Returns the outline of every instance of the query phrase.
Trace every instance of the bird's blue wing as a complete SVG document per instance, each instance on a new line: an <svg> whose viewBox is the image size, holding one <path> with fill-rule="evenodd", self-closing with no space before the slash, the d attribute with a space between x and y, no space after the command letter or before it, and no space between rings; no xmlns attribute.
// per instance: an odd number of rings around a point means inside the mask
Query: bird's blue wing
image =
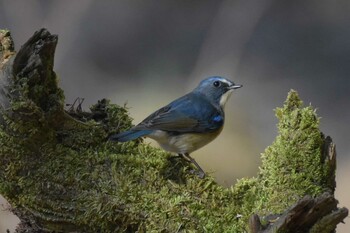
<svg viewBox="0 0 350 233"><path fill-rule="evenodd" d="M204 132L213 131L221 127L224 121L224 115L221 109L216 108L202 96L190 93L174 101L168 105L160 109L149 116L133 129L140 130L151 129L185 133L188 132Z"/></svg>

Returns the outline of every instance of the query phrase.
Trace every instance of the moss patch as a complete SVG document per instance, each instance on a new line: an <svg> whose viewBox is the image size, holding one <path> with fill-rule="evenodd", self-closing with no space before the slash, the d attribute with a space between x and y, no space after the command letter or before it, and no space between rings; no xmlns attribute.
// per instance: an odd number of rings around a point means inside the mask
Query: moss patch
<svg viewBox="0 0 350 233"><path fill-rule="evenodd" d="M277 108L275 112L279 121L278 126L279 134L271 146L267 147L264 153L262 153L262 164L259 172L256 178L248 179L241 179L234 187L236 200L241 202L245 213L257 213L262 216L272 214L282 213L286 208L290 206L302 197L306 195L316 196L326 191L332 192L332 187L327 182L329 174L329 169L322 156L322 150L325 138L319 129L319 120L314 109L310 106L303 107L300 99L296 91L291 90L282 108Z"/></svg>
<svg viewBox="0 0 350 233"><path fill-rule="evenodd" d="M10 202L13 206L38 223L45 229L60 231L107 232L180 232L245 232L249 216L253 213L266 214L279 213L306 194L317 195L327 189L327 169L323 163L321 153L324 139L319 129L319 119L311 106L302 107L302 103L295 91L291 91L283 107L275 109L279 122L279 134L273 144L266 149L262 156L262 165L257 177L240 179L234 187L225 188L217 184L212 177L201 179L189 173L188 163L178 159L172 159L170 154L138 141L123 143L107 142L108 135L131 127L131 120L125 107L114 105L104 100L93 106L90 114L85 115L78 121L65 114L52 114L50 106L54 106L56 112L63 112L63 94L54 91L52 101L41 101L32 97L29 91L22 90L21 93L29 93L14 100L10 114L5 115L7 124L0 129L0 191ZM20 88L29 88L29 83L22 83ZM44 89L37 88L40 93Z"/></svg>

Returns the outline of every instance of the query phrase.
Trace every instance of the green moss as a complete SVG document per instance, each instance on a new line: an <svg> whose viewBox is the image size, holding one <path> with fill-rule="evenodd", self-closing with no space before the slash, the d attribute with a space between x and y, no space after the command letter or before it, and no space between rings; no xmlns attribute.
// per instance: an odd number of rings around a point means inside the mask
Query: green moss
<svg viewBox="0 0 350 233"><path fill-rule="evenodd" d="M266 196L265 200L261 204L263 212L280 212L303 196L307 194L315 196L331 188L327 186L326 182L328 173L322 157L322 151L324 140L323 134L319 131L319 119L316 114L314 109L310 106L302 108L302 102L295 91L291 91L288 95L287 99L283 108L276 108L276 115L279 120L278 126L279 134L271 146L268 147L262 155L262 164L259 175L263 184L262 191Z"/></svg>
<svg viewBox="0 0 350 233"><path fill-rule="evenodd" d="M263 215L281 213L290 206L302 197L308 195L316 196L326 191L331 191L332 187L327 183L328 169L322 158L322 150L324 142L324 137L319 128L319 120L314 109L310 106L302 107L302 102L298 96L297 92L292 90L289 93L286 101L283 107L276 109L276 115L279 120L278 127L279 134L271 146L267 147L265 151L262 155L262 163L257 178L253 179L241 179L235 186L235 191L236 199L243 201L242 205L248 214L254 212Z"/></svg>
<svg viewBox="0 0 350 233"><path fill-rule="evenodd" d="M58 112L62 110L63 95L53 92L53 102L32 100L30 94L12 102L12 113L6 116L7 126L0 129L0 192L16 207L41 224L43 228L56 231L111 232L137 231L144 232L245 232L249 216L256 212L262 214L279 213L306 194L316 195L328 188L325 182L326 170L321 157L321 150L324 139L318 128L319 120L311 106L302 108L302 104L295 91L291 91L283 108L278 108L275 113L279 119L279 134L273 144L266 149L262 156L262 166L257 177L240 179L236 185L230 188L225 188L217 184L211 176L202 179L190 174L188 164L180 159L170 159L170 154L138 141L123 143L108 142L107 137L112 133L123 131L131 127L131 120L125 107L121 107L102 100L91 108L91 114L86 114L80 118L84 123L77 121L66 115L49 114L53 105ZM36 93L42 92L43 88L37 88ZM22 88L31 86L21 85ZM20 93L29 93L24 90Z"/></svg>
<svg viewBox="0 0 350 233"><path fill-rule="evenodd" d="M10 55L9 53L13 52L14 48L14 46L13 42L11 38L11 34L9 30L5 29L0 29L0 60L4 59L6 56Z"/></svg>

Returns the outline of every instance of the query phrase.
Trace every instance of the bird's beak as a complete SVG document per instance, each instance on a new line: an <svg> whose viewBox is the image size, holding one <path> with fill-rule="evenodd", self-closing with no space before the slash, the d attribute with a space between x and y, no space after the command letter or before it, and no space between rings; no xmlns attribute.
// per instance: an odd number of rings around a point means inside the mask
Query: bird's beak
<svg viewBox="0 0 350 233"><path fill-rule="evenodd" d="M232 89L237 89L243 87L243 85L235 84L232 85L227 88Z"/></svg>

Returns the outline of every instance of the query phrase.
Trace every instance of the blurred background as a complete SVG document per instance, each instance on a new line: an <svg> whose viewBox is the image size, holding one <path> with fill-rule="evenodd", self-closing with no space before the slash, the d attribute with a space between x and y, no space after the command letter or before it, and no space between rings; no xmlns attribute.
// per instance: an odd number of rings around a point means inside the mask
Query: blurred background
<svg viewBox="0 0 350 233"><path fill-rule="evenodd" d="M285 1L270 0L234 1L222 0L200 1L95 1L89 0L75 1L25 0L0 0L0 28L10 29L17 49L37 30L43 27L60 36L55 59L55 69L60 79L59 84L65 93L67 103L72 103L76 97L86 98L83 107L86 111L92 103L105 97L120 105L127 103L135 125L155 110L193 89L201 79L213 75L221 75L245 86L241 89L236 90L226 105L226 121L223 133L211 144L193 153L193 157L222 184L226 186L234 184L238 178L256 175L260 162L260 154L274 139L277 134L276 122L273 109L282 105L290 89L296 89L306 105L313 104L321 118L321 128L324 133L331 136L337 145L338 159L336 196L342 206L350 207L350 158L349 127L350 107L350 1L303 0ZM13 231L18 220L6 210L10 207L2 199L0 209L0 232ZM346 218L347 224L338 226L338 233L350 232L350 219Z"/></svg>

